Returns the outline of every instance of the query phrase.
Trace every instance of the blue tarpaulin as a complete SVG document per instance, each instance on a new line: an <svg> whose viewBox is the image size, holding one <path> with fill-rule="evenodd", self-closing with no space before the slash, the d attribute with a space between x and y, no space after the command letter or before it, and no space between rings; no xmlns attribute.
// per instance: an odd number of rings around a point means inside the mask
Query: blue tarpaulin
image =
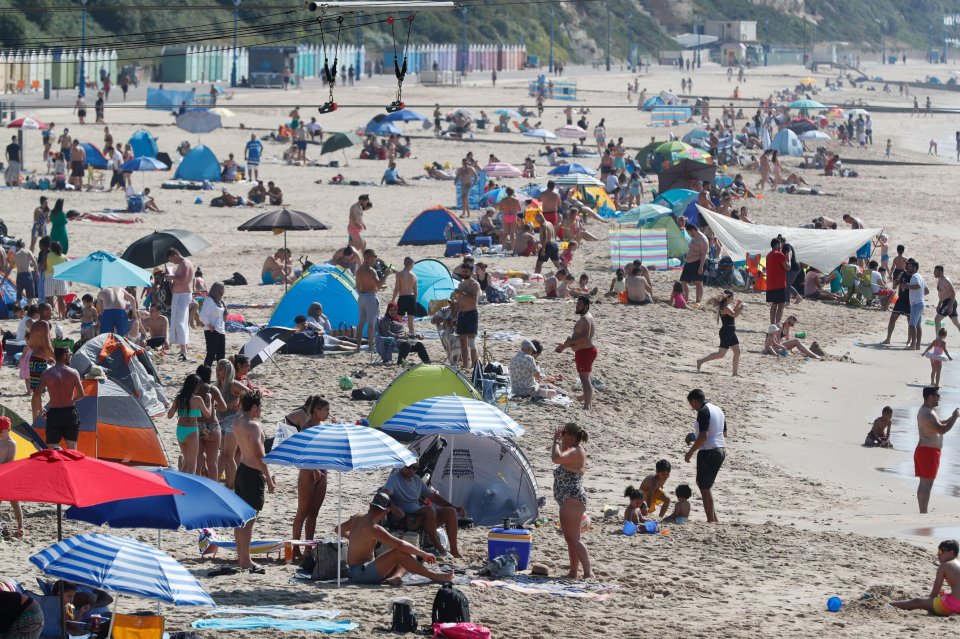
<svg viewBox="0 0 960 639"><path fill-rule="evenodd" d="M165 89L147 88L147 95L146 108L151 110L176 111L184 101L188 107L194 104L195 100L195 90L185 91L178 91Z"/></svg>

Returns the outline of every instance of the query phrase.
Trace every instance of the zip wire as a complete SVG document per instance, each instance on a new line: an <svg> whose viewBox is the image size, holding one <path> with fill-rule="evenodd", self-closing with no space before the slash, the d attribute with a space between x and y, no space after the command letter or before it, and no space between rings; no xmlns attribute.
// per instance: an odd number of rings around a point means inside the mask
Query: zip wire
<svg viewBox="0 0 960 639"><path fill-rule="evenodd" d="M321 44L324 54L324 61L323 74L329 86L329 100L318 108L319 113L324 114L337 110L338 106L334 99L334 91L338 67L338 58L340 39L344 19L342 15L335 18L338 25L337 36L337 40L332 70L331 70L323 37L322 23L323 18L318 19L321 26Z"/></svg>
<svg viewBox="0 0 960 639"><path fill-rule="evenodd" d="M398 111L404 109L404 103L402 99L402 85L408 68L407 53L413 22L416 14L410 14L406 19L408 23L408 30L404 48L404 52L402 66L400 65L396 47L395 20L393 16L387 18L388 25L390 23L395 56L394 57L395 75L397 79L398 86L397 93L397 99L388 105L385 110L389 113L393 113Z"/></svg>

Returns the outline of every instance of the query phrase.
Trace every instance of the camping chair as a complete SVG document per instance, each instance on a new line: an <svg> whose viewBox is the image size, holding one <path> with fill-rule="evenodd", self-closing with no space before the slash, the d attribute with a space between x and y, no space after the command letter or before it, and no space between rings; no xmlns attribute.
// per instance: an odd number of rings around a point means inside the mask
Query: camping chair
<svg viewBox="0 0 960 639"><path fill-rule="evenodd" d="M864 303L864 289L871 291L870 285L863 286L862 276L858 271L858 267L853 264L845 264L840 268L841 280L841 285L846 292L846 297L845 301L849 304L855 298Z"/></svg>
<svg viewBox="0 0 960 639"><path fill-rule="evenodd" d="M765 273L761 271L760 266L761 254L756 254L752 255L748 253L746 256L747 267L747 271L753 281L753 291L767 291L767 286Z"/></svg>
<svg viewBox="0 0 960 639"><path fill-rule="evenodd" d="M112 639L160 639L164 636L165 617L157 615L136 615L114 614L112 635Z"/></svg>

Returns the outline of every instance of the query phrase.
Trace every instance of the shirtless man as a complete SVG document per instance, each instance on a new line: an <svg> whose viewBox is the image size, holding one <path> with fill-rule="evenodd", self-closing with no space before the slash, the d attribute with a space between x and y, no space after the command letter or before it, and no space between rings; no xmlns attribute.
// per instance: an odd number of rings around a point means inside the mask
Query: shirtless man
<svg viewBox="0 0 960 639"><path fill-rule="evenodd" d="M414 321L416 314L417 297L418 293L417 277L413 272L414 260L407 255L404 259L404 266L402 270L396 273L394 289L390 302L396 302L398 306L398 313L400 317L406 316L408 325L408 333L414 336Z"/></svg>
<svg viewBox="0 0 960 639"><path fill-rule="evenodd" d="M684 266L679 279L682 285L684 299L689 303L689 284L694 283L696 295L695 300L697 304L701 303L703 294L703 274L705 262L707 258L709 246L706 238L699 230L695 224L687 223L686 228L691 237L691 241L689 245Z"/></svg>
<svg viewBox="0 0 960 639"><path fill-rule="evenodd" d="M358 292L358 323L356 329L356 338L357 342L356 351L359 352L361 346L364 326L368 325L368 345L370 349L374 347L375 326L379 316L379 301L376 294L383 285L390 274L387 272L381 279L372 265L377 261L377 253L372 249L366 249L363 253L363 265L356 271L356 288Z"/></svg>
<svg viewBox="0 0 960 639"><path fill-rule="evenodd" d="M32 416L34 423L42 410L42 392L38 393L42 375L54 360L54 351L51 336L51 325L52 307L46 303L41 303L38 307L39 318L33 322L26 340L31 352L29 363L29 386L32 393L31 400Z"/></svg>
<svg viewBox="0 0 960 639"><path fill-rule="evenodd" d="M479 316L477 305L481 289L479 283L474 279L472 269L463 272L464 277L457 289L459 304L459 310L456 323L456 332L459 339L461 350L461 365L468 371L472 371L479 359L475 341L479 325Z"/></svg>
<svg viewBox="0 0 960 639"><path fill-rule="evenodd" d="M250 189L248 193L248 200L255 204L262 204L266 201L267 191L262 181L258 181L255 186ZM249 167L253 171L253 166Z"/></svg>
<svg viewBox="0 0 960 639"><path fill-rule="evenodd" d="M525 223L517 235L515 241L513 248L513 252L519 256L530 256L537 252L537 242L536 238L533 234L533 226L529 223Z"/></svg>
<svg viewBox="0 0 960 639"><path fill-rule="evenodd" d="M362 253L366 248L366 244L360 234L367 229L363 221L363 213L371 208L372 204L367 194L364 194L359 197L358 201L351 206L349 210L348 231L348 244Z"/></svg>
<svg viewBox="0 0 960 639"><path fill-rule="evenodd" d="M536 220L540 226L540 236L539 249L535 269L535 273L540 273L544 263L549 260L558 269L562 267L560 261L559 246L556 240L556 231L553 223L547 221L544 213L537 213Z"/></svg>
<svg viewBox="0 0 960 639"><path fill-rule="evenodd" d="M165 279L171 283L172 297L170 313L170 343L180 345L179 361L186 361L187 345L189 341L189 311L192 298L192 288L194 277L194 268L191 262L182 256L177 249L172 248L167 251L167 260L176 266L174 271L165 275Z"/></svg>
<svg viewBox="0 0 960 639"><path fill-rule="evenodd" d="M67 449L76 449L79 433L79 416L76 409L76 402L84 397L84 393L79 373L69 366L70 350L64 347L57 347L54 351L55 365L49 368L41 375L39 385L34 391L34 397L39 400L45 390L49 390L50 399L46 412L45 442L48 448L59 449L61 440L65 440Z"/></svg>
<svg viewBox="0 0 960 639"><path fill-rule="evenodd" d="M455 176L455 181L460 187L460 195L462 212L460 218L466 218L470 216L469 194L479 176L476 170L471 164L468 158L463 158L461 165L457 170Z"/></svg>
<svg viewBox="0 0 960 639"><path fill-rule="evenodd" d="M949 317L955 326L960 330L960 321L958 321L958 305L955 290L951 281L944 273L944 268L941 264L934 267L934 276L937 281L938 304L936 308L935 325L936 331L939 332L941 326L941 322L945 317Z"/></svg>
<svg viewBox="0 0 960 639"><path fill-rule="evenodd" d="M266 190L270 205L275 206L283 206L283 192L274 182L268 181Z"/></svg>
<svg viewBox="0 0 960 639"><path fill-rule="evenodd" d="M240 452L240 462L237 468L235 479L235 493L259 513L263 508L265 500L264 487L272 494L275 488L268 466L262 461L265 455L263 430L257 419L261 417L262 399L260 391L247 391L240 400L241 414L233 421L233 430ZM261 574L265 572L263 567L251 562L250 549L255 518L240 527L234 529L238 560L240 570Z"/></svg>
<svg viewBox="0 0 960 639"><path fill-rule="evenodd" d="M360 254L350 245L337 250L329 262L334 265L348 270L351 274L355 274L360 265Z"/></svg>
<svg viewBox="0 0 960 639"><path fill-rule="evenodd" d="M14 263L17 273L16 279L17 295L17 300L18 304L21 299L26 299L29 303L37 297L36 287L39 270L36 260L31 251L27 251L22 240L17 240L15 247L14 259Z"/></svg>
<svg viewBox="0 0 960 639"><path fill-rule="evenodd" d="M163 356L169 346L167 339L169 328L169 321L160 311L159 305L155 304L151 304L148 317L142 320L142 324L148 333L147 346L158 351Z"/></svg>
<svg viewBox="0 0 960 639"><path fill-rule="evenodd" d="M915 473L919 480L917 495L920 514L927 513L931 490L939 469L943 435L950 431L960 415L960 409L955 409L946 421L941 421L935 410L939 403L940 395L939 386L928 386L923 389L923 404L917 414L919 441L914 454Z"/></svg>
<svg viewBox="0 0 960 639"><path fill-rule="evenodd" d="M891 275L891 281L895 284L898 280L901 274L905 273L907 265L907 259L904 255L905 250L905 246L901 244L896 247L896 254L891 263L892 270Z"/></svg>
<svg viewBox="0 0 960 639"><path fill-rule="evenodd" d="M268 285L272 284L291 283L290 273L291 273L290 257L289 250L280 248L276 251L274 255L268 256L262 266L262 271L261 278L263 284Z"/></svg>
<svg viewBox="0 0 960 639"><path fill-rule="evenodd" d="M501 214L503 224L505 248L514 246L517 229L518 220L522 212L522 206L520 201L516 196L512 188L506 187L506 196L498 203L497 207Z"/></svg>
<svg viewBox="0 0 960 639"><path fill-rule="evenodd" d="M115 333L126 337L128 326L127 305L137 308L137 299L121 286L102 288L97 297L97 309L100 320L99 333Z"/></svg>
<svg viewBox="0 0 960 639"><path fill-rule="evenodd" d="M453 573L441 573L428 570L417 559L429 564L436 564L435 556L391 535L380 524L391 510L398 510L391 503L390 496L384 492L378 492L370 503L367 513L355 515L336 528L335 532L349 539L347 562L350 581L356 584L375 584L386 583L397 586L401 585L403 573L409 572L423 576L437 582L448 582L453 580ZM374 550L379 542L391 549L375 557Z"/></svg>
<svg viewBox="0 0 960 639"><path fill-rule="evenodd" d="M939 616L949 616L955 614L960 614L960 563L957 559L960 552L960 544L954 539L942 541L938 547L938 567L933 586L929 597L890 602L892 606L904 610L924 610ZM948 595L942 589L945 581L950 587L951 591Z"/></svg>
<svg viewBox="0 0 960 639"><path fill-rule="evenodd" d="M637 305L646 305L654 302L652 290L648 282L644 277L640 268L633 266L630 274L625 280L625 284L628 298L628 304Z"/></svg>
<svg viewBox="0 0 960 639"><path fill-rule="evenodd" d="M542 215L548 221L555 227L559 222L559 211L561 203L560 195L555 191L556 185L551 179L547 184L547 190L541 193Z"/></svg>
<svg viewBox="0 0 960 639"><path fill-rule="evenodd" d="M577 299L575 312L580 317L575 325L572 336L556 347L555 352L561 353L568 348L574 351L576 367L584 393L576 399L584 401L584 410L589 410L592 404L593 390L591 379L592 366L597 356L597 350L593 342L595 331L594 319L590 311L590 299L584 295Z"/></svg>
<svg viewBox="0 0 960 639"><path fill-rule="evenodd" d="M34 210L33 217L33 224L31 228L31 240L30 251L32 252L35 248L36 242L42 237L48 235L48 225L50 221L50 209L48 205L48 200L46 196L41 196L39 206Z"/></svg>

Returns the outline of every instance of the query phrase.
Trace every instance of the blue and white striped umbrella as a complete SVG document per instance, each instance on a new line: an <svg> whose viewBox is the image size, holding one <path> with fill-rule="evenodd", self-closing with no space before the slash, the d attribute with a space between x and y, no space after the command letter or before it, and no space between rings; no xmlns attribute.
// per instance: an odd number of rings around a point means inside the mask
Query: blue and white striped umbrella
<svg viewBox="0 0 960 639"><path fill-rule="evenodd" d="M103 534L87 534L63 540L30 557L30 561L48 575L102 589L112 593L139 596L178 605L216 605L211 598L192 574L176 561L161 551L132 539Z"/></svg>
<svg viewBox="0 0 960 639"><path fill-rule="evenodd" d="M296 468L345 472L352 471L369 471L387 468L405 467L416 462L416 457L395 440L377 429L349 424L336 423L314 426L298 433L285 440L264 457L264 463L291 466Z"/></svg>
<svg viewBox="0 0 960 639"><path fill-rule="evenodd" d="M516 437L523 435L524 429L512 419L493 405L474 399L451 395L428 398L409 405L383 424L382 429L386 431L413 433L421 436L434 435L462 435L471 434L481 436Z"/></svg>

